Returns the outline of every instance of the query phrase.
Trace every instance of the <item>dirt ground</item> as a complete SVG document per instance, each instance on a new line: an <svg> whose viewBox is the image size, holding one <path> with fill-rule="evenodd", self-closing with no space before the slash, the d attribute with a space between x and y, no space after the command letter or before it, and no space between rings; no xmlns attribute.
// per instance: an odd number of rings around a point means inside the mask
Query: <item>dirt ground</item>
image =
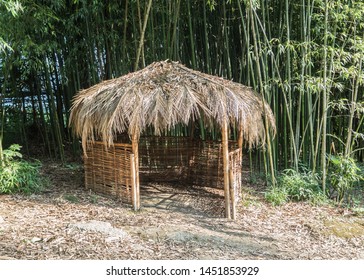
<svg viewBox="0 0 364 280"><path fill-rule="evenodd" d="M76 165L62 166L56 163L47 163L43 169L51 181L50 187L40 194L28 196L20 195L0 195L0 259L186 259L364 259L364 218L342 209L330 207L317 207L304 203L291 203L281 207L274 207L265 202L257 188L246 183L243 198L238 208L238 218L234 221L223 218L224 210L224 202L220 191L205 188L151 184L141 187L143 209L135 213L129 207L112 198L96 194L84 189L82 169Z"/></svg>

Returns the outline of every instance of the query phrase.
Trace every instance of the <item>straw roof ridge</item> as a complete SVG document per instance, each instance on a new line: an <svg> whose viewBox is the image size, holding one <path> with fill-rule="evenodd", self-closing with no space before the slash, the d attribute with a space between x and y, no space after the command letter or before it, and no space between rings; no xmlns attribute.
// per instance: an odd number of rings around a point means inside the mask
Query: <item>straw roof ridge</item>
<svg viewBox="0 0 364 280"><path fill-rule="evenodd" d="M220 125L225 121L242 125L244 138L250 147L264 141L265 136L264 121L267 121L271 129L275 132L275 123L273 114L268 104L249 87L221 78L190 69L179 63L168 60L159 62L155 62L143 69L114 79L103 81L87 89L82 90L75 96L71 110L70 123L75 133L82 138L83 147L85 148L87 140L92 141L96 138L101 138L105 143L112 144L117 134L127 132L130 136L134 135L138 137L147 127L152 126L157 135L179 123L186 124L203 116L206 127L216 123Z"/></svg>

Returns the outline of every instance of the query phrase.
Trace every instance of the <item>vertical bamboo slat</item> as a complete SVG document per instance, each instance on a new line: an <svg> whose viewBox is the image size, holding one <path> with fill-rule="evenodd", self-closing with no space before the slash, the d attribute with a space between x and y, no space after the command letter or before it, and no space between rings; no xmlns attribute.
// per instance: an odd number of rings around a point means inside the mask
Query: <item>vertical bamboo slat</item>
<svg viewBox="0 0 364 280"><path fill-rule="evenodd" d="M229 181L229 162L228 141L228 125L226 119L223 123L222 128L222 140L223 160L223 165L224 185L225 206L225 214L226 218L231 219L230 206L230 202Z"/></svg>

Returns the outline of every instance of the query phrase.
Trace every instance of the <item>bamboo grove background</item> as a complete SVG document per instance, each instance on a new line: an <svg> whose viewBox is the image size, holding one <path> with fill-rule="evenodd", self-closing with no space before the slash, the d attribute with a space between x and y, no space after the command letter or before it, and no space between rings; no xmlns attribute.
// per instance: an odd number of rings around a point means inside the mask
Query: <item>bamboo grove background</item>
<svg viewBox="0 0 364 280"><path fill-rule="evenodd" d="M72 98L78 90L86 88L103 80L113 78L141 68L155 61L169 59L181 62L191 68L220 76L253 87L270 104L276 118L277 136L270 137L266 149L251 150L244 158L256 170L272 174L286 168L298 169L302 166L322 175L323 186L325 186L328 154L339 154L363 162L364 132L363 62L364 54L364 4L362 0L190 0L103 0L1 1L0 3L0 66L1 114L0 149L16 142L22 144L25 151L31 153L35 148L53 158L64 160L65 148L72 147L77 154L78 140L73 138L68 127L69 112Z"/></svg>

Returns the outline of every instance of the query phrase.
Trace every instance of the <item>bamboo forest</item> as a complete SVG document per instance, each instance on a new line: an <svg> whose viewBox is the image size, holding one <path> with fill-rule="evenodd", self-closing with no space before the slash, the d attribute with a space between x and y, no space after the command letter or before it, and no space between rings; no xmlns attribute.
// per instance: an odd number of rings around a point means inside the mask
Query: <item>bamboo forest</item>
<svg viewBox="0 0 364 280"><path fill-rule="evenodd" d="M85 180L104 176L106 171L87 177L88 167L82 160L98 158L85 154L84 135L114 133L108 125L119 123L132 124L125 116L100 124L101 128L86 128L74 133L77 122L72 119L72 111L89 102L84 122L97 123L95 104L105 112L115 101L95 97L107 87L107 81L125 76L123 83L136 78L144 79L147 74L135 74L156 62L175 62L192 71L187 75L205 75L200 86L195 79L183 94L188 94L210 82L225 88L227 92L233 91L230 82L251 89L259 99L253 107L247 103L240 108L253 109L241 123L251 125L259 116L262 130L258 137L250 130L242 137L239 117L229 123L228 132L229 141L236 141L242 148L242 171L233 179L242 182L239 199L238 211L236 225L246 229L253 224L238 218L265 209L290 213L297 207L313 219L316 214L312 207L323 207L333 218L349 212L358 229L345 239L355 238L360 242L343 252L326 250L321 240L316 253L299 247L307 235L298 241L287 256L269 247L269 255L258 255L263 258L342 258L364 258L364 253L359 244L364 244L364 67L364 2L360 0L86 0L0 0L0 198L21 193L26 201L29 194L57 193L70 208L86 203L93 207L119 203L101 194L85 191ZM187 136L197 132L204 145L224 141L224 126L210 120L207 115L212 109L197 102L200 109L185 123L169 122L167 130L158 134L166 137ZM76 251L58 251L35 249L40 255L31 255L31 248L24 246L26 254L13 252L0 242L0 255L16 258L99 258L93 252L105 258L177 258L167 241L161 245L169 248L168 254L160 256L152 245L154 253L129 254L113 251L113 255L108 255L100 247L77 255ZM220 217L230 217L229 195L233 196L231 175L225 167L225 156L221 181L225 195L215 204L222 205ZM315 232L324 233L330 222L334 226L346 228L347 221L334 222L325 219ZM129 133L130 148L138 161L137 138ZM200 211L211 217L214 203L206 202ZM204 258L198 254L181 247L185 258ZM222 254L216 257L250 258L233 251L230 255ZM140 186L138 176L131 184L131 195L140 195L132 186ZM174 142L165 141L165 153L174 149ZM75 190L66 186L70 178L78 182ZM144 149L139 143L139 155L155 142L150 141ZM110 221L99 209L98 220ZM75 243L72 233L63 240ZM2 232L1 216L5 217L0 206L0 236ZM140 172L136 163L129 173ZM147 91L153 92L151 83L144 85ZM94 89L88 96L82 92L89 88ZM134 107L134 99L130 97L127 104ZM262 141L251 146L255 136ZM203 188L196 188L197 196L202 195ZM161 238L170 241L167 230ZM174 87L169 85L168 93L173 95ZM32 241L34 248L44 241ZM105 98L119 94L116 89ZM294 255L302 249L307 255ZM199 173L188 169L188 176ZM311 230L302 226L302 234ZM226 246L234 242L227 237ZM55 165L55 174L49 171ZM283 230L284 223L276 227ZM217 83L212 76L220 77ZM185 114L190 114L187 104ZM183 173L188 167L178 169ZM156 116L165 114L160 110ZM185 161L191 164L192 157Z"/></svg>

